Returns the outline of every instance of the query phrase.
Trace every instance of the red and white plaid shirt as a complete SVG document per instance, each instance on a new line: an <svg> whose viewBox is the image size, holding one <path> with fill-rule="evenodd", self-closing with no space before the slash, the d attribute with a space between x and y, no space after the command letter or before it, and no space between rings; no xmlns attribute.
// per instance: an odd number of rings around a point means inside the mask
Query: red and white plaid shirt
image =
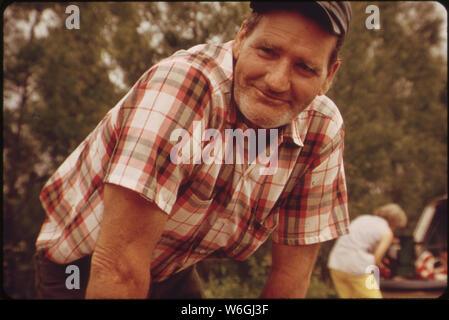
<svg viewBox="0 0 449 320"><path fill-rule="evenodd" d="M99 224L103 215L103 183L112 183L131 189L157 204L169 217L161 238L154 251L151 268L153 281L161 281L206 257L228 257L241 260L253 253L271 234L274 242L289 245L311 244L332 239L348 232L349 219L347 207L347 196L343 163L343 121L335 104L325 96L318 96L309 107L279 133L277 169L274 174L260 175L261 163L206 163L205 161L175 164L169 155L178 142L170 140L173 130L184 129L194 138L194 123L201 123L200 129L213 128L224 134L225 129L247 128L239 119L237 110L231 99L233 74L232 41L222 45L199 45L187 50L181 50L148 70L118 104L110 110L96 128L61 165L42 190L41 201L48 215L37 240L37 247L46 249L48 258L59 263L68 263L92 253L99 233ZM208 141L201 141L203 149Z"/></svg>

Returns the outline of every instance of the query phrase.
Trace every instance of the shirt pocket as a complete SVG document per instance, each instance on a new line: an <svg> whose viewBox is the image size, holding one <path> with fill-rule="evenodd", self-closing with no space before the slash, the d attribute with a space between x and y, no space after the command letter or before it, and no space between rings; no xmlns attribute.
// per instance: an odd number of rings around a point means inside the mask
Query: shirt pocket
<svg viewBox="0 0 449 320"><path fill-rule="evenodd" d="M180 237L186 236L188 237L191 232L195 227L200 225L205 218L208 211L213 200L211 199L202 199L189 187L183 194L174 204L172 212L167 223L168 227L167 229L176 232Z"/></svg>

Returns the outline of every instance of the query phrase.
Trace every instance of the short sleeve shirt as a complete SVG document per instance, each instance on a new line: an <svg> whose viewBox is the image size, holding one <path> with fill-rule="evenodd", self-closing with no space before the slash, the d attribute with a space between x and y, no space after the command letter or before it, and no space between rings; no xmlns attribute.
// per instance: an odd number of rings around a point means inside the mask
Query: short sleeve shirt
<svg viewBox="0 0 449 320"><path fill-rule="evenodd" d="M337 240L329 256L328 267L337 270L358 276L364 275L371 272L371 266L375 265L375 260L374 253L383 235L390 230L389 226L386 220L378 216L366 215L361 215L352 221L349 228L350 232Z"/></svg>
<svg viewBox="0 0 449 320"><path fill-rule="evenodd" d="M41 201L47 216L37 240L37 247L47 249L47 257L58 263L67 263L92 253L99 233L99 224L103 215L103 192L105 183L115 184L134 191L155 204L168 215L168 220L159 242L153 252L151 268L153 281L161 281L207 257L227 257L239 260L247 258L271 235L274 242L289 245L305 245L329 240L348 232L349 221L343 159L344 126L342 118L335 104L327 96L317 96L311 104L288 125L281 129L251 131L240 119L232 97L233 63L232 41L221 45L199 45L187 50L181 50L149 69L57 170L45 185L41 193Z"/></svg>

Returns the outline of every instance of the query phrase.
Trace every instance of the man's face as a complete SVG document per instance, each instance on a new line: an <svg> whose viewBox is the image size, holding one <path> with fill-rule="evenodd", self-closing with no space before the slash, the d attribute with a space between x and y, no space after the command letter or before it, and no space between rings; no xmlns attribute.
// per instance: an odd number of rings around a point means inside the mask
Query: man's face
<svg viewBox="0 0 449 320"><path fill-rule="evenodd" d="M337 41L337 37L324 31L314 22L297 13L284 11L265 13L249 36L245 36L246 26L242 26L235 40L233 47L233 54L236 61L234 72L234 98L240 111L252 126L260 128L275 128L288 124L311 103L315 97L326 93L333 77L339 66L339 62L335 62L333 66L328 66L328 61Z"/></svg>

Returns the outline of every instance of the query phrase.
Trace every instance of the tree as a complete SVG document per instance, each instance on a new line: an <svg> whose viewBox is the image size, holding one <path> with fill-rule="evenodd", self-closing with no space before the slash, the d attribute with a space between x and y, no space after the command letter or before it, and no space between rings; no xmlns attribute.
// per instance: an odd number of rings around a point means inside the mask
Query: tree
<svg viewBox="0 0 449 320"><path fill-rule="evenodd" d="M378 6L381 20L381 30L368 30L365 26L367 2L352 2L353 16L350 32L342 53L343 63L330 94L341 110L346 128L344 159L347 179L350 215L352 219L362 214L371 214L375 208L388 202L396 202L407 212L409 224L402 234L411 235L424 206L436 197L447 193L447 91L446 58L434 54L441 44L440 33L442 20L436 13L434 3L386 2L369 2ZM319 264L322 274L326 274L327 256L333 242L323 245Z"/></svg>
<svg viewBox="0 0 449 320"><path fill-rule="evenodd" d="M4 40L8 43L4 50L4 102L5 106L3 114L3 136L4 150L3 157L4 161L3 172L4 177L3 196L3 205L4 269L5 280L4 285L5 289L16 285L16 278L11 276L14 272L23 262L23 252L27 249L30 239L29 227L33 225L34 215L26 215L23 210L32 204L36 204L37 200L27 201L36 179L32 169L36 155L36 151L33 145L33 140L29 135L29 127L27 123L31 115L30 107L35 100L35 72L38 67L39 61L42 51L42 47L35 37L36 26L40 23L45 6L41 4L31 4L28 9L29 14L25 14L19 6L13 7L4 14L5 27L4 28L5 36ZM28 20L29 28L25 33L20 32L11 22L18 20ZM27 184L32 184L32 188L26 188Z"/></svg>
<svg viewBox="0 0 449 320"><path fill-rule="evenodd" d="M342 111L347 128L345 158L353 216L371 212L375 207L387 201L397 202L406 210L410 218L416 218L426 203L433 198L447 192L447 184L438 177L446 173L446 159L447 127L445 122L447 107L442 99L445 95L446 87L445 61L440 57L432 56L432 48L438 44L438 37L441 20L436 14L432 4L390 3L379 3L382 25L381 30L366 30L364 24L366 3L353 3L355 17L343 55L346 64L340 72L331 93ZM415 10L420 10L420 19L405 18L399 21L399 17L408 15ZM408 230L415 226L411 223ZM429 138L433 145L428 144Z"/></svg>
<svg viewBox="0 0 449 320"><path fill-rule="evenodd" d="M9 98L4 111L4 168L5 182L3 207L4 211L4 226L5 251L4 260L6 275L5 290L13 297L32 296L32 257L36 236L45 216L39 202L39 192L51 173L94 127L108 109L113 101L118 99L117 88L109 79L108 68L102 60L101 50L104 43L99 34L106 14L86 5L80 5L84 19L91 22L84 25L83 32L64 28L65 8L59 4L13 4L4 13L8 18L5 22L5 28L12 32L6 39L5 61L4 68L5 97ZM37 26L43 22L44 13L53 12L56 17L62 17L54 27L50 28L48 37L37 38ZM32 17L28 36L24 37L18 27L18 21L25 20ZM18 273L15 269L22 269L24 273ZM16 95L20 99L13 99Z"/></svg>

